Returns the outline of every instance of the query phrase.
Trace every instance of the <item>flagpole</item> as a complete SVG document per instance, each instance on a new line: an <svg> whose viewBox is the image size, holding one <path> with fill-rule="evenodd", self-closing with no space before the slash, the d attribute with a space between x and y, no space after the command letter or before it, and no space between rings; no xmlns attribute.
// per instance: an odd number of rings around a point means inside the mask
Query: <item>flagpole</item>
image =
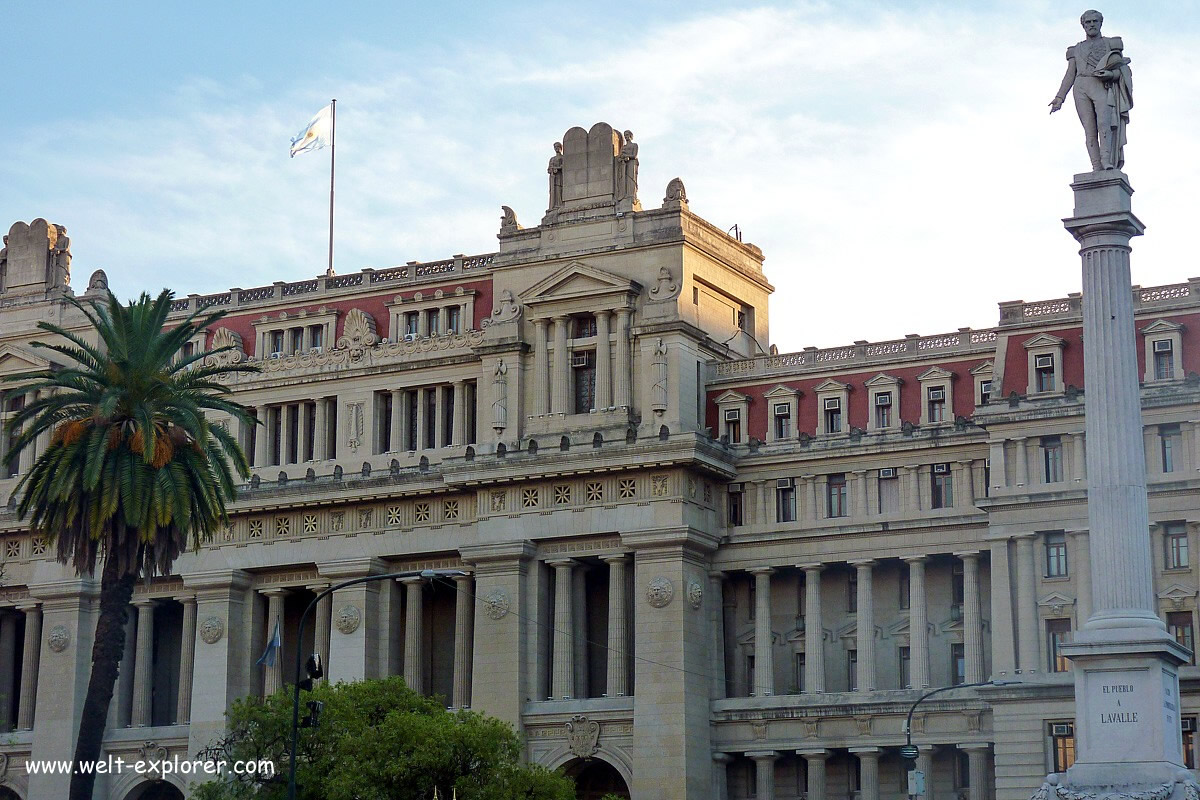
<svg viewBox="0 0 1200 800"><path fill-rule="evenodd" d="M331 135L330 140L331 162L330 194L329 211L329 232L327 276L334 276L333 259L334 213L335 148L336 144L336 99L331 99Z"/></svg>

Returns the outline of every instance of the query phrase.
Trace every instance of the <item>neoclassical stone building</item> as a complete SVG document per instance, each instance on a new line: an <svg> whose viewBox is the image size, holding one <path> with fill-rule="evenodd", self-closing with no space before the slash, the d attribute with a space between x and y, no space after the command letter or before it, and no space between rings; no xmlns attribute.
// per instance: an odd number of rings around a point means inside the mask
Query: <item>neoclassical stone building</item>
<svg viewBox="0 0 1200 800"><path fill-rule="evenodd" d="M220 732L231 700L272 691L289 679L282 668L254 665L278 619L285 649L323 652L333 681L402 673L413 687L511 722L525 739L528 759L575 774L586 799L617 789L639 800L897 798L905 795L904 716L924 688L999 679L1020 683L955 690L920 706L911 731L933 798L1018 800L1073 758L1072 682L1057 648L1090 613L1080 297L1002 304L996 327L778 355L770 345L763 254L690 213L682 182L672 181L657 209L638 201L636 144L601 124L569 130L549 167L550 207L538 226L523 228L505 208L497 252L182 298L175 313L216 306L230 313L192 349L224 345L263 370L232 383L261 424L237 430L255 468L225 531L177 564L177 574L138 587L105 749L115 755L194 754ZM25 774L28 760L70 758L88 672L98 585L55 564L49 542L27 532L11 509L16 484L36 455L0 455L0 559L0 730L0 799L64 797L66 777ZM1143 407L1158 598L1166 624L1190 647L1196 624L1200 448L1200 280L1134 291L1144 355ZM68 304L70 257L65 229L38 220L13 225L0 256L0 375L48 364L32 347L38 319L83 328ZM122 774L104 778L97 796L119 800L186 797L188 778ZM340 590L318 608L316 630L297 643L297 619L318 590L351 577L398 572L410 576ZM1200 671L1183 667L1185 748L1192 760ZM95 296L107 283L98 271L80 295ZM421 578L424 569L451 570L448 578Z"/></svg>

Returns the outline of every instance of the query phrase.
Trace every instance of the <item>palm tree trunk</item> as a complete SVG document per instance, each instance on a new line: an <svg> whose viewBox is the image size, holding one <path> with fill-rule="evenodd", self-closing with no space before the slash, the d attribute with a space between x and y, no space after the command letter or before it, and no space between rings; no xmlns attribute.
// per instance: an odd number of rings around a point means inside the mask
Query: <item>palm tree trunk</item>
<svg viewBox="0 0 1200 800"><path fill-rule="evenodd" d="M75 755L75 765L70 784L70 800L92 800L95 771L80 771L79 764L97 761L100 756L109 708L124 652L125 632L129 606L136 578L135 574L120 575L118 564L121 560L112 552L106 555L102 577L100 597L100 612L95 633L90 680L83 708Z"/></svg>

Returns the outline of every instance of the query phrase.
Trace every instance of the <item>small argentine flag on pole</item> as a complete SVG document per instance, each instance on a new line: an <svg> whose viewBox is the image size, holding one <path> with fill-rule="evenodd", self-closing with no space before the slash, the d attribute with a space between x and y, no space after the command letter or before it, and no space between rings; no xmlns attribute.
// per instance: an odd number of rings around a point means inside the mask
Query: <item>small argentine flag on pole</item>
<svg viewBox="0 0 1200 800"><path fill-rule="evenodd" d="M261 657L257 660L256 664L262 666L274 667L277 654L281 647L280 622L277 616L272 635Z"/></svg>
<svg viewBox="0 0 1200 800"><path fill-rule="evenodd" d="M290 151L291 158L298 154L329 147L330 151L330 191L329 214L329 239L327 276L334 276L333 262L334 194L336 123L336 99L333 99L328 107L321 109L312 119L301 133L292 140Z"/></svg>

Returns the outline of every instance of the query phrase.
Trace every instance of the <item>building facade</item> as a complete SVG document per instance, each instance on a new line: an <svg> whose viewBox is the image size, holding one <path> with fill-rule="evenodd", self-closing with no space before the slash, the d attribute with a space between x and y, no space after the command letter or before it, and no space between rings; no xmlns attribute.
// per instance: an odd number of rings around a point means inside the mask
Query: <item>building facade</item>
<svg viewBox="0 0 1200 800"><path fill-rule="evenodd" d="M1071 665L1057 650L1090 614L1080 297L1002 304L996 327L778 355L770 346L763 254L692 214L678 178L653 210L637 198L637 147L606 124L569 130L549 167L549 208L538 226L523 227L506 207L496 252L178 299L174 316L217 306L229 314L188 349L232 346L221 358L260 366L230 383L261 424L234 428L254 467L226 530L176 564L176 574L138 585L105 746L113 756L190 758L219 734L233 699L272 692L290 679L283 664L255 666L278 620L285 652L322 652L332 681L402 674L412 687L514 724L531 761L574 774L584 799L615 790L641 800L893 799L907 795L904 719L927 688L1006 681L942 694L917 708L910 733L932 798L1022 800L1074 758ZM28 762L71 757L89 669L99 583L56 564L51 542L26 530L14 512L16 486L37 452L12 455L0 441L0 731L0 799L63 797L67 777L27 773ZM1193 646L1198 587L1195 539L1200 518L1200 280L1135 291L1157 591L1163 618L1181 642ZM41 221L13 224L0 255L0 375L50 365L33 343L39 319L85 330L70 304L70 250L64 228ZM96 796L120 800L187 797L190 776L103 775ZM341 589L317 606L316 625L297 643L298 618L319 590L350 578L400 572L408 576ZM1185 753L1193 760L1200 671L1182 668ZM108 279L96 271L82 297L100 297ZM26 399L16 396L0 412L7 419Z"/></svg>

